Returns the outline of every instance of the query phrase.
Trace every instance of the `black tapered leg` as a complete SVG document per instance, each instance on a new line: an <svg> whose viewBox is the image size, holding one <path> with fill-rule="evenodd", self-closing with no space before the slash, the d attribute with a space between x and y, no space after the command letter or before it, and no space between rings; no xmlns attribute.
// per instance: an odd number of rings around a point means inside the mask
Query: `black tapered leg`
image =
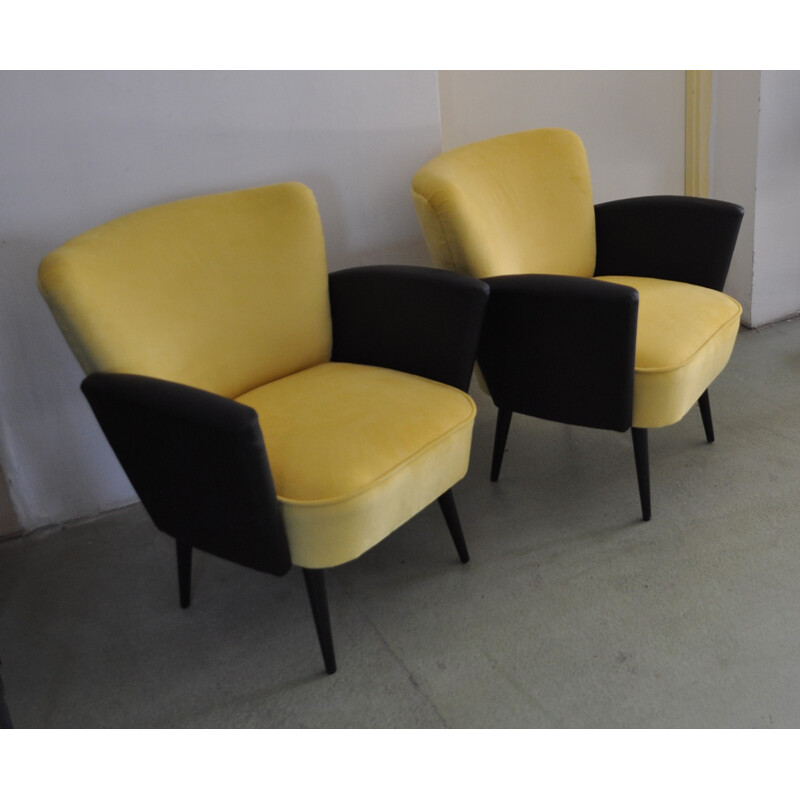
<svg viewBox="0 0 800 800"><path fill-rule="evenodd" d="M710 407L709 393L707 389L701 396L698 401L700 409L703 424L707 440L710 443L714 442L714 433Z"/></svg>
<svg viewBox="0 0 800 800"><path fill-rule="evenodd" d="M336 665L323 569L308 569L304 568L303 573L314 619L316 629L327 673L332 674L336 672Z"/></svg>
<svg viewBox="0 0 800 800"><path fill-rule="evenodd" d="M646 521L651 519L650 490L648 443L648 429L633 427L632 431L635 461L643 519Z"/></svg>
<svg viewBox="0 0 800 800"><path fill-rule="evenodd" d="M14 726L7 706L5 701L4 690L4 685L1 676L0 678L0 728L5 729L12 729Z"/></svg>
<svg viewBox="0 0 800 800"><path fill-rule="evenodd" d="M453 541L457 550L461 563L467 563L470 558L461 526L452 490L452 488L439 497L438 501L445 518Z"/></svg>
<svg viewBox="0 0 800 800"><path fill-rule="evenodd" d="M192 546L176 538L176 547L178 571L180 606L185 609L189 607L191 600L192 557Z"/></svg>
<svg viewBox="0 0 800 800"><path fill-rule="evenodd" d="M511 420L513 412L505 409L498 408L491 471L491 481L495 482L498 480L506 443Z"/></svg>

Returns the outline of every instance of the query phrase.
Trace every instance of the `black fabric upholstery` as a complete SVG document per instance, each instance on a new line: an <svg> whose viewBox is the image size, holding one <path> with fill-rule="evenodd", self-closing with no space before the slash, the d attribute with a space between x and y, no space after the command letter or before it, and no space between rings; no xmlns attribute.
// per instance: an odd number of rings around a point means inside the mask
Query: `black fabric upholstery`
<svg viewBox="0 0 800 800"><path fill-rule="evenodd" d="M565 423L623 431L631 426L638 295L635 289L585 278L547 275L510 275L489 278L490 295L478 353L478 362L496 406L501 409Z"/></svg>
<svg viewBox="0 0 800 800"><path fill-rule="evenodd" d="M488 287L479 280L432 268L385 265L353 268L335 272L328 276L333 326L333 360L390 368L432 379L467 391L475 360L481 325L489 293Z"/></svg>
<svg viewBox="0 0 800 800"><path fill-rule="evenodd" d="M695 284L723 291L744 210L736 204L711 199L680 196L651 196L612 201L595 206L597 248L596 275L619 275L660 278Z"/></svg>
<svg viewBox="0 0 800 800"><path fill-rule="evenodd" d="M291 566L287 542L256 411L240 403L184 385L142 376L98 373L86 377L81 386L107 438L154 524L162 531L195 548L270 574L284 575Z"/></svg>

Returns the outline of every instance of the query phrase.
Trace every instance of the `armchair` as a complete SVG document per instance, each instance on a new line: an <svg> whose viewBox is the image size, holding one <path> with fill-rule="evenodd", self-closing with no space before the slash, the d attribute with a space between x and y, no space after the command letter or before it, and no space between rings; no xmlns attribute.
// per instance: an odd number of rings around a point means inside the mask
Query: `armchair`
<svg viewBox="0 0 800 800"><path fill-rule="evenodd" d="M715 200L677 196L641 197L593 205L586 151L577 135L563 129L541 129L498 137L447 151L421 168L413 178L412 195L428 247L437 266L485 280L491 290L477 361L486 387L498 409L491 478L498 479L513 412L560 422L632 433L642 515L651 518L648 430L676 423L698 402L708 442L714 439L708 388L730 360L742 309L736 300L722 293L743 214L741 206Z"/></svg>
<svg viewBox="0 0 800 800"><path fill-rule="evenodd" d="M295 182L178 201L132 213L72 239L42 260L38 285L87 376L81 386L99 424L156 527L176 539L180 605L190 606L192 553L196 549L269 574L285 575L294 564L302 569L327 672L336 668L323 571L357 558L429 504L438 499L462 563L469 559L451 488L466 474L475 407L467 391L489 289L479 281L426 268L394 266L359 267L328 275L321 222L312 190Z"/></svg>

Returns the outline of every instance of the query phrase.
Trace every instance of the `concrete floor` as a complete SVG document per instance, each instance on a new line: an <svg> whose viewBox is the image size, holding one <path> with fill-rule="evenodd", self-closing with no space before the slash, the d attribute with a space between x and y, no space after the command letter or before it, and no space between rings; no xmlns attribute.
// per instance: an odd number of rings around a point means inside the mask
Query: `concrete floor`
<svg viewBox="0 0 800 800"><path fill-rule="evenodd" d="M0 544L0 651L8 702L16 727L165 727L742 728L800 728L800 319L741 334L732 362L710 391L718 441L705 444L699 412L693 411L678 425L651 433L653 520L641 523L630 436L514 417L500 483L487 480L494 421L492 404L476 389L479 411L470 473L455 492L473 561L460 566L437 507L429 508L362 558L329 573L329 591L339 672L325 676L300 572L277 579L196 554L193 607L185 612L178 607L172 540L156 532L138 505L89 522Z"/></svg>

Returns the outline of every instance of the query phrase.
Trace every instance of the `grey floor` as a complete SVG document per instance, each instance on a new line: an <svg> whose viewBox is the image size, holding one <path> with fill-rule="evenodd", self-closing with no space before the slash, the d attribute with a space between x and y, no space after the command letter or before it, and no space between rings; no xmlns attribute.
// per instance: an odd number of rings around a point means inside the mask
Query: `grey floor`
<svg viewBox="0 0 800 800"><path fill-rule="evenodd" d="M473 560L460 566L437 507L429 508L365 556L329 573L329 590L339 672L325 676L299 570L277 580L197 554L192 608L178 608L172 541L155 531L138 505L62 530L38 533L0 544L0 652L8 702L16 727L511 728L800 728L800 319L741 334L732 362L710 391L718 441L707 445L696 409L677 425L651 433L653 520L640 521L630 436L514 417L501 482L488 481L494 409L477 388L473 393L479 405L471 471L455 492Z"/></svg>

